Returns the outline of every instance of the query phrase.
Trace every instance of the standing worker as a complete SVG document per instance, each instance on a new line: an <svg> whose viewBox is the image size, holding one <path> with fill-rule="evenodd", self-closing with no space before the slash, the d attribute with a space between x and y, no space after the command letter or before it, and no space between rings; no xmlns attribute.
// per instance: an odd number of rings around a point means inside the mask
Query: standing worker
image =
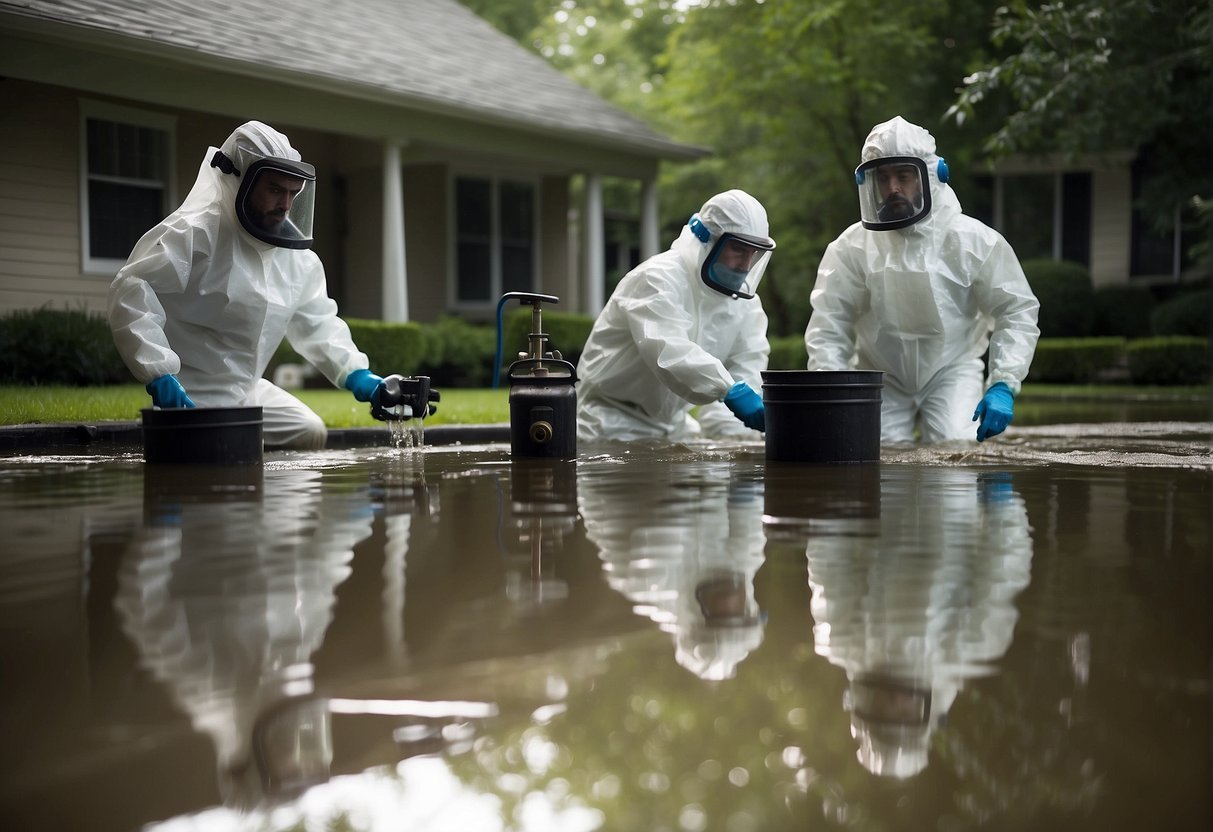
<svg viewBox="0 0 1213 832"><path fill-rule="evenodd" d="M822 259L811 299L813 310L805 335L809 370L843 370L853 367L884 372L881 441L913 441L916 422L923 442L972 438L974 420L978 442L1001 433L1012 420L1014 398L1027 374L1039 335L1037 320L1039 304L1010 245L999 233L964 213L948 181L948 169L928 131L897 117L875 126L865 141L856 173L862 218L830 244ZM989 346L988 378L983 380L982 356Z"/></svg>
<svg viewBox="0 0 1213 832"><path fill-rule="evenodd" d="M758 440L765 427L763 403L757 391L768 360L767 319L756 291L776 243L770 236L766 211L754 197L737 189L712 196L692 218L668 250L648 259L624 276L594 324L578 365L578 437L582 441L650 439L680 441L701 436ZM697 420L690 412L700 405Z"/></svg>
<svg viewBox="0 0 1213 832"><path fill-rule="evenodd" d="M266 446L316 450L325 446L327 430L322 420L300 400L261 377L283 338L335 385L351 390L357 400L377 404L383 379L368 370L368 357L358 350L328 291L323 264L310 249L316 173L281 132L252 120L236 129L219 149L209 147L193 188L180 207L141 238L109 289L109 321L119 353L135 377L145 384L155 407L261 406Z"/></svg>

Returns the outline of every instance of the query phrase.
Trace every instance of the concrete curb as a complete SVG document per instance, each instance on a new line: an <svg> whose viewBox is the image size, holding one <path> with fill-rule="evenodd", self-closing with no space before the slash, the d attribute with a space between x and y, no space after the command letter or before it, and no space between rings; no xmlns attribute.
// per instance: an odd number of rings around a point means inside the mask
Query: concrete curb
<svg viewBox="0 0 1213 832"><path fill-rule="evenodd" d="M31 424L0 427L0 454L90 448L100 451L142 449L142 427L137 421L125 422L105 422L93 424ZM510 441L509 423L481 425L443 425L428 427L424 430L425 445L483 444ZM390 443L390 429L386 427L334 429L329 430L326 449L339 449L384 446Z"/></svg>

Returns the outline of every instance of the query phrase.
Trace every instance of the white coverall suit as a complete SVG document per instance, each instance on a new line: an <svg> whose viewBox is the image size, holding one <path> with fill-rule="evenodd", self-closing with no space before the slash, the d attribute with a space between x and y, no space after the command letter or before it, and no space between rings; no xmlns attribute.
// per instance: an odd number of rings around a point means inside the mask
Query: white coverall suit
<svg viewBox="0 0 1213 832"><path fill-rule="evenodd" d="M741 423L721 401L736 381L743 381L756 391L761 391L761 374L768 362L767 319L759 298L735 298L711 288L700 279L700 271L712 248L685 226L670 248L640 264L622 279L594 324L578 365L578 437L580 441L646 439L680 441L706 436L760 441L763 435ZM738 232L764 238L769 234L765 208L744 191L734 190L712 197L699 214L715 234ZM698 421L690 413L699 404Z"/></svg>
<svg viewBox="0 0 1213 832"><path fill-rule="evenodd" d="M323 421L298 399L261 377L283 338L339 388L352 371L369 368L367 356L358 350L328 293L323 265L313 250L279 247L256 239L238 222L235 207L239 179L210 165L217 148L211 147L203 160L195 184L180 208L141 237L109 289L109 321L118 351L137 380L145 384L167 374L174 374L197 406L263 406L263 437L267 446L322 449L327 432ZM221 148L229 158L279 157L298 161L301 157L284 135L256 121L237 128Z"/></svg>
<svg viewBox="0 0 1213 832"><path fill-rule="evenodd" d="M914 156L926 161L930 193L930 212L915 224L892 230L871 230L856 222L831 243L823 256L811 298L813 310L805 335L809 370L865 369L883 371L882 442L912 441L916 417L921 417L921 440L927 442L976 438L973 412L987 387L1001 381L1016 395L1029 368L1040 332L1037 326L1038 303L1010 245L998 232L963 213L953 189L939 180L935 141L929 132L898 117L874 127L861 151L863 161L893 156ZM988 379L983 386L981 357L989 346Z"/></svg>

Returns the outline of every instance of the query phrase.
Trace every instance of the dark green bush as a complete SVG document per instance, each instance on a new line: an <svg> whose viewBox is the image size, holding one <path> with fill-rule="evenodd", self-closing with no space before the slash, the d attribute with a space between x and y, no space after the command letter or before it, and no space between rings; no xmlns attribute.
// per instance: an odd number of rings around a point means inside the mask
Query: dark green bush
<svg viewBox="0 0 1213 832"><path fill-rule="evenodd" d="M425 326L415 323L392 323L361 319L347 319L354 342L368 357L371 370L381 375L396 373L415 376L431 357L431 338Z"/></svg>
<svg viewBox="0 0 1213 832"><path fill-rule="evenodd" d="M1210 289L1186 292L1156 305L1151 315L1152 333L1157 336L1178 336L1207 337L1211 334L1210 329Z"/></svg>
<svg viewBox="0 0 1213 832"><path fill-rule="evenodd" d="M1034 293L1040 302L1039 325L1043 337L1085 337L1091 333L1094 316L1093 290L1089 274L1086 268L1077 263L1047 259L1025 260L1021 265Z"/></svg>
<svg viewBox="0 0 1213 832"><path fill-rule="evenodd" d="M769 337L770 349L768 368L774 370L804 370L807 365L807 353L803 335Z"/></svg>
<svg viewBox="0 0 1213 832"><path fill-rule="evenodd" d="M1178 336L1134 340L1128 344L1127 353L1130 376L1134 384L1153 385L1185 385L1209 383L1210 377L1209 338Z"/></svg>
<svg viewBox="0 0 1213 832"><path fill-rule="evenodd" d="M430 358L423 364L421 373L429 376L436 387L461 387L465 388L488 387L492 379L492 368L496 349L495 326L469 324L455 317L445 316L436 323L426 327L431 340Z"/></svg>
<svg viewBox="0 0 1213 832"><path fill-rule="evenodd" d="M594 318L585 314L548 311L545 307L542 311L541 320L542 328L548 334L551 348L561 351L563 359L576 366L594 323ZM517 357L519 352L528 351L528 339L531 329L531 309L529 305L506 312L503 317L502 362L502 379L505 370Z"/></svg>
<svg viewBox="0 0 1213 832"><path fill-rule="evenodd" d="M134 382L133 378L118 355L107 320L102 315L81 310L56 310L45 307L35 310L16 310L0 316L0 384L95 386Z"/></svg>
<svg viewBox="0 0 1213 832"><path fill-rule="evenodd" d="M1032 382L1083 384L1092 382L1100 372L1116 368L1124 354L1126 341L1119 337L1099 338L1041 338L1038 342L1029 373L1028 379Z"/></svg>
<svg viewBox="0 0 1213 832"><path fill-rule="evenodd" d="M1094 290L1094 316L1091 334L1095 336L1119 336L1129 338L1149 337L1153 333L1151 327L1151 314L1155 305L1155 299L1149 289L1143 286L1119 285L1103 287Z"/></svg>

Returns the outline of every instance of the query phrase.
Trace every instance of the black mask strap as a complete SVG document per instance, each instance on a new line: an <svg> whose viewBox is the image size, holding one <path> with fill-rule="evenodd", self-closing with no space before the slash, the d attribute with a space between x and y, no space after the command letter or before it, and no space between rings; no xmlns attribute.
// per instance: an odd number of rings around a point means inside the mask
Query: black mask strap
<svg viewBox="0 0 1213 832"><path fill-rule="evenodd" d="M241 173L235 166L231 159L225 155L222 151L216 151L211 161L211 166L219 169L223 174L233 174L239 177Z"/></svg>

